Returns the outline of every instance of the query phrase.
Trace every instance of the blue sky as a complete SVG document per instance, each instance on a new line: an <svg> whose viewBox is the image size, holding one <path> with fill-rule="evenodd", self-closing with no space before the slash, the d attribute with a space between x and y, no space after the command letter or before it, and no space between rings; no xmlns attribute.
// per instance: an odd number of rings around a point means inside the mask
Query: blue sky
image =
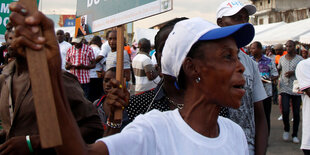
<svg viewBox="0 0 310 155"><path fill-rule="evenodd" d="M215 14L216 10L220 3L224 1L225 0L174 0L173 3L173 10L162 14L158 15L145 19L135 22L134 25L135 28L147 28L152 26L166 21L177 17L200 17L205 18L205 19L215 23L215 18L216 20ZM42 11L47 14L75 14L76 10L76 6L77 0L40 0L42 4L39 6L42 6ZM240 1L245 3L249 3L248 0L240 0Z"/></svg>

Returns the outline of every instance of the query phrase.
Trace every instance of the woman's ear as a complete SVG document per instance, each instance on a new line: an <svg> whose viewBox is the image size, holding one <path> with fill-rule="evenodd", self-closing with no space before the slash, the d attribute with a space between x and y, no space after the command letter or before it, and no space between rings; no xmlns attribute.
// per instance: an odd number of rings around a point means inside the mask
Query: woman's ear
<svg viewBox="0 0 310 155"><path fill-rule="evenodd" d="M222 18L218 18L217 21L217 25L221 27L223 27Z"/></svg>
<svg viewBox="0 0 310 155"><path fill-rule="evenodd" d="M198 76L198 72L197 67L198 67L195 62L194 62L192 58L186 57L183 63L182 67L185 74L188 80L189 79L196 79Z"/></svg>

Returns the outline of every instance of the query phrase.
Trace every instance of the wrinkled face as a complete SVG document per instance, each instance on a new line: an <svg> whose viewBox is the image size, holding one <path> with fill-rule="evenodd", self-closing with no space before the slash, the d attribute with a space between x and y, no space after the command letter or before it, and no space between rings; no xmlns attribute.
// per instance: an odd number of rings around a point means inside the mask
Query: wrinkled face
<svg viewBox="0 0 310 155"><path fill-rule="evenodd" d="M110 83L111 79L115 79L116 77L116 73L112 71L109 71L105 73L103 85L104 91L107 93L109 93L110 89L111 91L112 85Z"/></svg>
<svg viewBox="0 0 310 155"><path fill-rule="evenodd" d="M295 46L293 42L292 41L288 41L285 45L286 45L286 49L288 53L292 53L295 52Z"/></svg>
<svg viewBox="0 0 310 155"><path fill-rule="evenodd" d="M246 9L242 8L239 12L232 16L226 16L222 17L222 21L221 24L218 25L222 27L226 26L237 25L237 24L248 23L249 19L249 15Z"/></svg>
<svg viewBox="0 0 310 155"><path fill-rule="evenodd" d="M258 48L256 43L252 43L250 46L250 51L251 55L256 56L261 55L262 54L262 50Z"/></svg>
<svg viewBox="0 0 310 155"><path fill-rule="evenodd" d="M206 95L206 98L213 100L213 102L221 106L234 108L238 108L241 104L241 99L245 92L243 88L245 81L243 75L244 67L241 63L238 58L238 49L234 40L232 37L222 39L208 42L200 46L198 50L203 50L203 56L198 56L202 58L193 59L194 63L198 64L197 69L198 69L198 73L201 78L199 85L202 93Z"/></svg>
<svg viewBox="0 0 310 155"><path fill-rule="evenodd" d="M62 30L58 30L56 33L56 36L59 43L62 43L64 41L65 37L64 32Z"/></svg>
<svg viewBox="0 0 310 155"><path fill-rule="evenodd" d="M111 46L112 51L116 51L116 46L117 48L116 44L117 46L117 36L116 38L117 34L116 31L113 31L109 33L108 37L108 41L110 48Z"/></svg>

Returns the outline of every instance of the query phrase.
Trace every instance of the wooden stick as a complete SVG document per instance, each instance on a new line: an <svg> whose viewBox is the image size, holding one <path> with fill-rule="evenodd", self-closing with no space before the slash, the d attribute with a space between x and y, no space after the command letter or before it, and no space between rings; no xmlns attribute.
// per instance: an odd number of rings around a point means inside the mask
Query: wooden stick
<svg viewBox="0 0 310 155"><path fill-rule="evenodd" d="M125 83L123 83L124 75L124 71L123 67L124 61L123 63L124 55L124 29L123 25L117 27L117 57L116 74L116 80L120 81L123 86L124 86ZM122 111L121 109L117 109L114 114L114 121L117 122L121 123L122 119Z"/></svg>
<svg viewBox="0 0 310 155"><path fill-rule="evenodd" d="M47 61L46 53L41 51L35 51L28 48L26 50L26 55L29 72L31 83L31 87L33 95L36 114L41 143L41 148L49 148L57 146L62 145L62 141L55 104L54 96L51 83ZM31 14L37 11L37 0L19 0L19 2L23 4L26 8L29 13Z"/></svg>

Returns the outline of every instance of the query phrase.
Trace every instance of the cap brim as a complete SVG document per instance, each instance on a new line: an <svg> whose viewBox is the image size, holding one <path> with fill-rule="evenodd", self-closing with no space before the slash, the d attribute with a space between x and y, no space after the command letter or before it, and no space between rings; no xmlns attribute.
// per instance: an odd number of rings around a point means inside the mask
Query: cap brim
<svg viewBox="0 0 310 155"><path fill-rule="evenodd" d="M73 38L71 42L74 43L79 43L83 40L80 38Z"/></svg>
<svg viewBox="0 0 310 155"><path fill-rule="evenodd" d="M229 36L233 36L233 38L234 38L238 48L239 48L243 47L250 43L253 39L255 34L254 26L248 23L243 23L245 24L241 24L230 26L218 28L211 30L199 38L199 40L215 40L224 38Z"/></svg>

